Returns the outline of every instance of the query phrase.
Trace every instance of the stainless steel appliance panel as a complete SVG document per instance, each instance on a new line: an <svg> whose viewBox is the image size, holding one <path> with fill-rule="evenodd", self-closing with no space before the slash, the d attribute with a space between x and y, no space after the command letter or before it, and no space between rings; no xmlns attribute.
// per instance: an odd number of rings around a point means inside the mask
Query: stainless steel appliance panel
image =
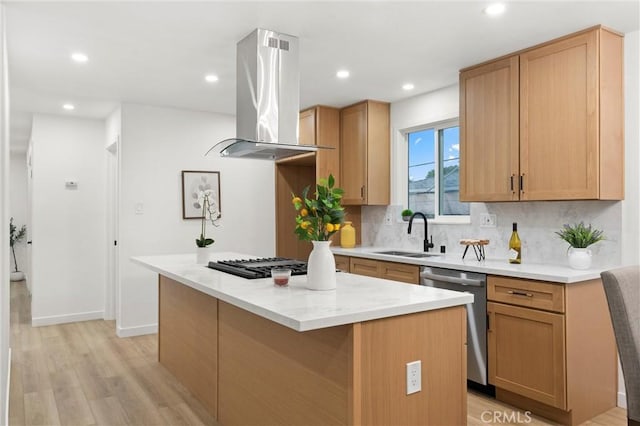
<svg viewBox="0 0 640 426"><path fill-rule="evenodd" d="M467 292L474 295L474 302L466 305L467 311L467 379L482 385L488 385L487 348L487 317L486 306L487 298L486 275L483 274L432 267L421 267L421 285L451 290Z"/></svg>

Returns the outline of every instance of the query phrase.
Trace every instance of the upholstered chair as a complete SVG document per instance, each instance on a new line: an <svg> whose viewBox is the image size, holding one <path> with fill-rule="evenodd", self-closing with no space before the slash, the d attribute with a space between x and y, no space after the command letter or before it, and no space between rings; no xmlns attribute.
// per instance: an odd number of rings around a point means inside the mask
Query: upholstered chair
<svg viewBox="0 0 640 426"><path fill-rule="evenodd" d="M632 266L606 271L601 274L612 320L614 331L623 372L626 391L628 426L640 426L640 266Z"/></svg>

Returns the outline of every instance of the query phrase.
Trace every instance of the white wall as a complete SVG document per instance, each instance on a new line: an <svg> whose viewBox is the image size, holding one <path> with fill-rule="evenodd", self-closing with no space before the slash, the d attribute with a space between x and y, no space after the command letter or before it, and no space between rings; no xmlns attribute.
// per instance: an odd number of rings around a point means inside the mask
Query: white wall
<svg viewBox="0 0 640 426"><path fill-rule="evenodd" d="M622 260L624 264L640 264L640 175L639 171L640 159L640 103L638 94L640 93L640 31L625 34L625 124L625 200L623 201L622 224L624 230L622 242L623 252Z"/></svg>
<svg viewBox="0 0 640 426"><path fill-rule="evenodd" d="M9 155L9 108L8 73L5 30L4 5L0 3L0 223L5 227L10 218L9 213L9 170L10 166ZM8 232L0 232L0 421L8 425L8 394L10 363L9 334L9 301L10 297L9 290L9 276L10 272L9 261L9 249Z"/></svg>
<svg viewBox="0 0 640 426"><path fill-rule="evenodd" d="M10 216L14 219L13 223L19 228L27 223L27 177L26 152L11 152L10 157ZM26 246L27 237L24 240L15 246L15 252L19 270L24 272L27 271ZM13 269L13 259L11 262Z"/></svg>
<svg viewBox="0 0 640 426"><path fill-rule="evenodd" d="M640 165L640 151L639 147L640 139L640 103L638 95L640 91L640 31L625 34L625 110L625 199L622 203L622 227L624 231L622 235L622 264L640 264L640 176L638 165ZM626 408L626 392L621 368L619 365L619 380L618 405Z"/></svg>
<svg viewBox="0 0 640 426"><path fill-rule="evenodd" d="M120 312L117 318L118 335L123 336L156 332L157 326L157 275L131 262L131 256L180 253L193 253L195 261L195 240L199 234L200 220L182 220L181 199L181 170L220 171L221 199L222 218L220 227L214 229L211 236L216 240L212 248L217 251L232 251L270 257L275 253L274 214L274 167L271 161L224 159L214 155L204 157L204 153L218 141L233 136L235 132L235 121L233 116L128 104L122 106L122 126L120 160L119 271L118 301ZM143 207L143 214L135 214L135 206L140 202Z"/></svg>
<svg viewBox="0 0 640 426"><path fill-rule="evenodd" d="M32 139L33 148L32 239L32 325L41 325L99 318L103 318L106 269L105 195L105 164L106 158L104 146L105 128L103 121L47 115L35 115L33 120ZM66 180L75 180L79 183L76 189L65 188Z"/></svg>

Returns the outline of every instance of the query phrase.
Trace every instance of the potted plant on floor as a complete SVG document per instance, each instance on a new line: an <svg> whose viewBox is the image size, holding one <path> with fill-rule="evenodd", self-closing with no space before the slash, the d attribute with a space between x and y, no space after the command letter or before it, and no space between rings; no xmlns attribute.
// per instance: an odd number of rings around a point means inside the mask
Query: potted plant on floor
<svg viewBox="0 0 640 426"><path fill-rule="evenodd" d="M22 241L26 236L26 225L22 225L22 227L18 229L13 223L13 216L10 220L10 245L14 261L14 270L11 274L10 281L20 281L25 278L24 273L18 269L17 260L15 250L15 245Z"/></svg>
<svg viewBox="0 0 640 426"><path fill-rule="evenodd" d="M568 255L569 265L575 269L587 269L591 266L592 258L592 254L588 247L593 244L605 239L603 231L592 228L591 224L586 227L582 221L581 223L571 225L565 224L561 230L556 232L558 236L569 244Z"/></svg>

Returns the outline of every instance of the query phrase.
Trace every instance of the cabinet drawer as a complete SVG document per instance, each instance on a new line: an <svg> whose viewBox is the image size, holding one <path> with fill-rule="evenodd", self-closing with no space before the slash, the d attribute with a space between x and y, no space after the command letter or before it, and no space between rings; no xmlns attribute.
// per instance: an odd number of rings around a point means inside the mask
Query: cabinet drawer
<svg viewBox="0 0 640 426"><path fill-rule="evenodd" d="M336 268L339 269L344 272L350 272L350 257L346 256L334 255L335 260L336 264Z"/></svg>
<svg viewBox="0 0 640 426"><path fill-rule="evenodd" d="M359 258L350 257L350 273L361 275L374 277L378 277L378 261L374 260Z"/></svg>
<svg viewBox="0 0 640 426"><path fill-rule="evenodd" d="M506 303L508 304L558 312L565 312L565 306L564 285L560 284L554 284L543 282L502 277L488 276L488 292L487 296L488 300Z"/></svg>
<svg viewBox="0 0 640 426"><path fill-rule="evenodd" d="M413 284L419 284L419 271L420 267L416 265L403 264L391 262L379 261L379 277L385 279L403 282Z"/></svg>

